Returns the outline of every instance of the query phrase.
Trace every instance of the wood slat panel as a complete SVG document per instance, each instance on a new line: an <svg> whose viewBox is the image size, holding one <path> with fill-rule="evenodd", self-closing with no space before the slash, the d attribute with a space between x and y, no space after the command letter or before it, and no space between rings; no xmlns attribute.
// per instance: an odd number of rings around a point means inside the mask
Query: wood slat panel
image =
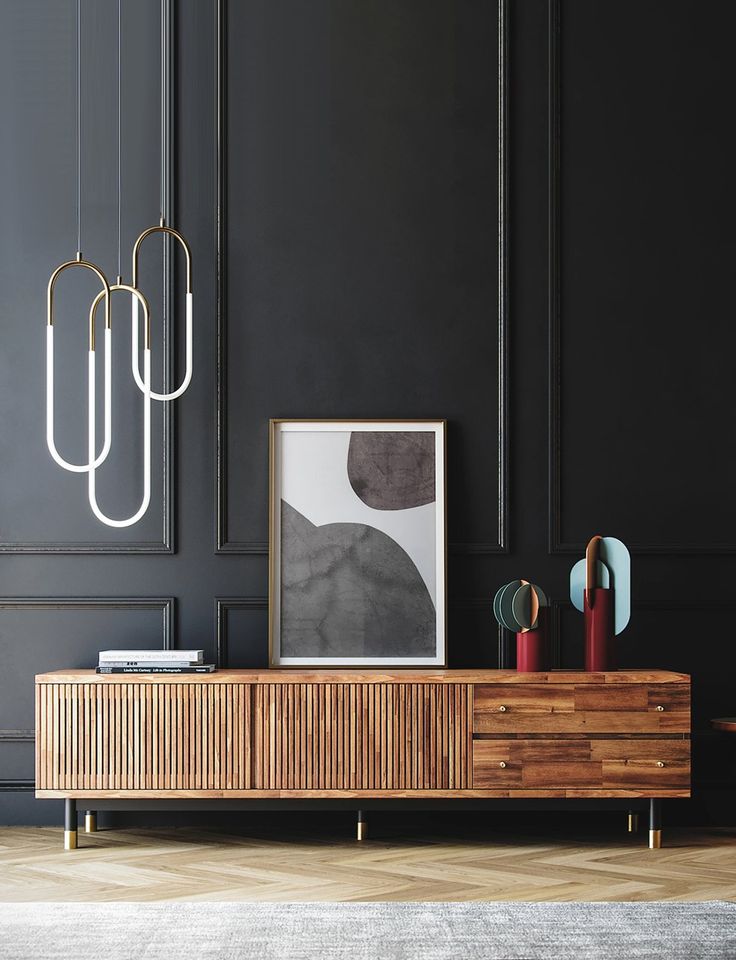
<svg viewBox="0 0 736 960"><path fill-rule="evenodd" d="M102 685L65 683L38 686L37 700L37 790L124 792L128 791L225 790L252 788L251 757L251 686L226 684L214 686L120 683Z"/></svg>
<svg viewBox="0 0 736 960"><path fill-rule="evenodd" d="M254 789L283 791L294 790L362 790L461 789L469 787L470 764L467 754L469 742L469 715L462 705L468 701L464 685L435 685L407 684L304 684L292 691L292 685L258 685L255 689L256 701L264 705L255 711L266 719L262 735L256 721ZM429 742L431 757L424 756Z"/></svg>

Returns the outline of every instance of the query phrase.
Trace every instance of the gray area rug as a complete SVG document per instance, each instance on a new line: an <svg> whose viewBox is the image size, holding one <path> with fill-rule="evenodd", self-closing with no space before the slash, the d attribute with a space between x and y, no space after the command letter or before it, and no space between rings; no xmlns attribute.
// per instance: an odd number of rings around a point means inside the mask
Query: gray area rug
<svg viewBox="0 0 736 960"><path fill-rule="evenodd" d="M736 957L736 904L728 902L544 903L213 903L201 902L149 903L0 903L0 956L5 960L99 960L210 958L221 960L429 960L564 960L568 958L632 960L658 958L689 960Z"/></svg>

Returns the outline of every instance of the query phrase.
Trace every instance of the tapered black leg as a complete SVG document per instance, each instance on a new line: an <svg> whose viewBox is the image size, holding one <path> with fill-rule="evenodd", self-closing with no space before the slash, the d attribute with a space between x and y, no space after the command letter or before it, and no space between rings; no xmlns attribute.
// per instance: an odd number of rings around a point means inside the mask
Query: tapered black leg
<svg viewBox="0 0 736 960"><path fill-rule="evenodd" d="M65 801L65 814L64 847L65 850L72 850L77 848L77 809L75 800L67 798Z"/></svg>
<svg viewBox="0 0 736 960"><path fill-rule="evenodd" d="M357 814L357 840L361 841L367 838L367 823L364 811L358 809Z"/></svg>
<svg viewBox="0 0 736 960"><path fill-rule="evenodd" d="M661 847L662 818L661 809L661 800L652 798L650 800L649 849L657 849Z"/></svg>
<svg viewBox="0 0 736 960"><path fill-rule="evenodd" d="M628 833L636 833L639 828L639 816L638 812L629 809L628 816Z"/></svg>

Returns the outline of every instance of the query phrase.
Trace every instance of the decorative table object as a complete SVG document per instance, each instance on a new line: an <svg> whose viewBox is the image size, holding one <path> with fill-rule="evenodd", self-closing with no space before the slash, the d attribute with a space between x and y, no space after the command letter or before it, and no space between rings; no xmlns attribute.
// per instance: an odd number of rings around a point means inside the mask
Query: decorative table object
<svg viewBox="0 0 736 960"><path fill-rule="evenodd" d="M595 535L588 543L585 558L574 564L570 574L570 598L575 608L584 613L585 633L585 670L590 671L608 671L616 669L614 637L623 631L630 619L630 557L628 549L619 539Z"/></svg>
<svg viewBox="0 0 736 960"><path fill-rule="evenodd" d="M494 599L493 605L494 615L501 626L516 634L517 648L517 670L525 672L542 671L550 669L549 628L549 608L548 599L540 587L525 580L514 580L500 588Z"/></svg>

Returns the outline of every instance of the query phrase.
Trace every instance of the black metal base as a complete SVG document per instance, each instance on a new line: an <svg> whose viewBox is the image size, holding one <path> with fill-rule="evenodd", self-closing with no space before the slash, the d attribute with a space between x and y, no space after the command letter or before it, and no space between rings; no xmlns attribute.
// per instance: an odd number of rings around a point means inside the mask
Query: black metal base
<svg viewBox="0 0 736 960"><path fill-rule="evenodd" d="M478 811L506 810L516 812L545 810L571 811L570 801L553 799L536 801L459 799L455 800L440 800L401 798L360 799L361 806L356 809L355 800L345 799L256 800L240 799L155 799L95 798L93 811L85 805L85 826L88 833L96 829L96 814L101 811L120 812L167 812L204 811L235 812L246 811L273 812L285 810L320 811L355 811L357 815L357 840L365 840L368 831L366 811L372 810L455 811L459 809ZM65 848L74 849L77 844L77 799L65 799ZM648 800L650 818L649 847L654 848L661 846L661 799ZM576 809L590 811L620 811L623 805L620 800L593 799L580 801L574 804ZM637 806L641 808L647 801L627 802L624 808L628 810L630 833L638 826Z"/></svg>
<svg viewBox="0 0 736 960"><path fill-rule="evenodd" d="M649 816L650 821L649 828L649 849L659 849L662 844L662 800L651 798Z"/></svg>
<svg viewBox="0 0 736 960"><path fill-rule="evenodd" d="M65 799L65 817L64 840L64 846L65 850L71 850L76 849L77 845L78 833L76 800L72 799Z"/></svg>

